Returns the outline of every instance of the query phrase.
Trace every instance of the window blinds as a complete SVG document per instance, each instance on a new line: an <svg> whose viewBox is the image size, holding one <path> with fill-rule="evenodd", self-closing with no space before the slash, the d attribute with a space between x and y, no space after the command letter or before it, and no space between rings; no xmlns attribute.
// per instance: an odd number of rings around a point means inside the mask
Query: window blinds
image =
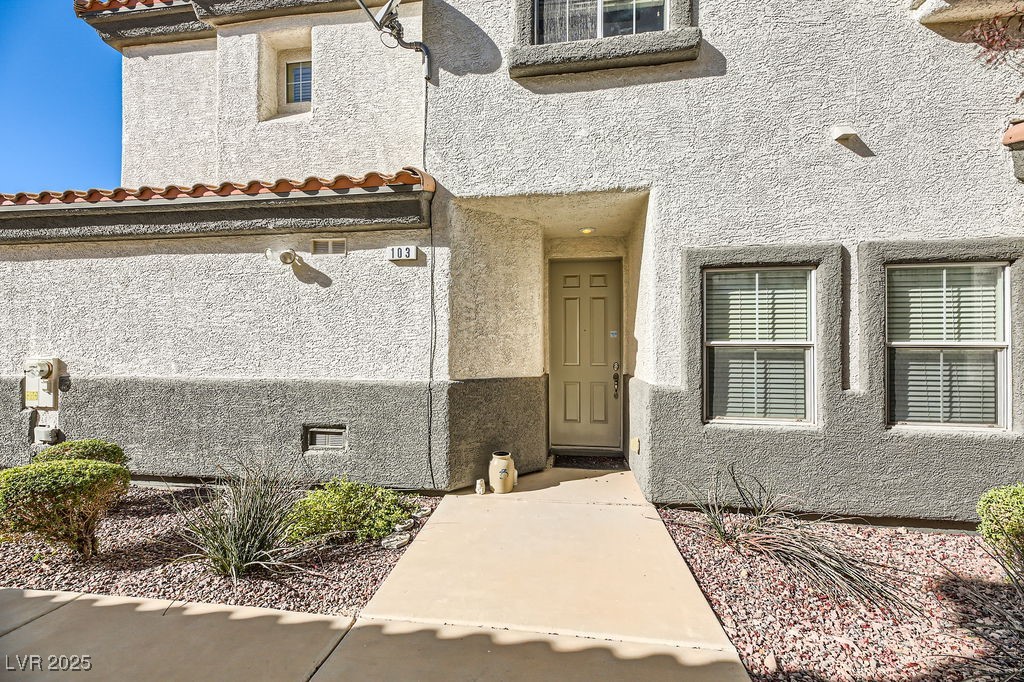
<svg viewBox="0 0 1024 682"><path fill-rule="evenodd" d="M807 419L809 368L812 360L810 270L804 269L707 272L705 282L705 330L707 346L708 418L743 418L797 420Z"/></svg>
<svg viewBox="0 0 1024 682"><path fill-rule="evenodd" d="M970 265L941 267L889 267L887 278L887 312L889 420L896 423L928 423L998 425L1000 420L1001 364L1005 345L1003 265Z"/></svg>
<svg viewBox="0 0 1024 682"><path fill-rule="evenodd" d="M536 44L544 44L582 40L662 30L665 28L665 0L536 0Z"/></svg>

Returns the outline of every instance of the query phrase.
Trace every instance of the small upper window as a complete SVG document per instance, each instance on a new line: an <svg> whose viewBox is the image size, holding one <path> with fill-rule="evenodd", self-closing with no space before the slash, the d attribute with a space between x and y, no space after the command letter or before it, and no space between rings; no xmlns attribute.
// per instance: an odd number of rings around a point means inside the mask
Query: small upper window
<svg viewBox="0 0 1024 682"><path fill-rule="evenodd" d="M311 60L286 63L286 102L290 104L311 102L312 92L312 76L313 72Z"/></svg>
<svg viewBox="0 0 1024 682"><path fill-rule="evenodd" d="M547 44L665 30L666 26L666 0L536 0L535 17L535 44Z"/></svg>

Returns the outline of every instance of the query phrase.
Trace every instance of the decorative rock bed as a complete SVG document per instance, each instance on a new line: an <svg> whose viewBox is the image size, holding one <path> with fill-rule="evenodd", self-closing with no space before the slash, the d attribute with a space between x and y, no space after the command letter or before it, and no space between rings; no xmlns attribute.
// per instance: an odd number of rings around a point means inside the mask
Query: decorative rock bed
<svg viewBox="0 0 1024 682"><path fill-rule="evenodd" d="M896 616L850 603L836 603L798 584L783 567L759 555L741 553L684 524L701 521L699 513L665 508L660 514L680 551L710 601L754 680L895 682L899 681L962 680L971 676L972 666L964 659L991 660L992 647L964 627L972 613L968 584L982 589L992 599L1006 598L1006 585L1000 568L986 553L976 535L960 533L920 532L899 528L830 523L822 524L822 532L849 537L864 557L895 568L895 577L919 605L920 614Z"/></svg>
<svg viewBox="0 0 1024 682"><path fill-rule="evenodd" d="M183 563L175 561L192 550L177 537L181 522L171 503L172 495L185 505L198 503L195 491L134 487L104 522L99 533L101 555L89 561L78 560L65 548L56 549L40 541L28 540L0 544L0 585L7 587L74 591L147 598L210 602L328 614L353 614L364 606L404 552L404 548L386 549L378 542L341 544L322 551L306 567L305 572L274 576L245 576L235 585L231 579L215 575L199 563ZM440 497L413 497L417 506L432 510L440 501ZM421 517L407 533L414 536L427 520Z"/></svg>

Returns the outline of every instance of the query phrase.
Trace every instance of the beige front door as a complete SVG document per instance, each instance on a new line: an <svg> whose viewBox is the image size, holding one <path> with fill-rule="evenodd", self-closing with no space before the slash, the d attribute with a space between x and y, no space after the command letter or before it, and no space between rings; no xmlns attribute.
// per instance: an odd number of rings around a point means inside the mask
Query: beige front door
<svg viewBox="0 0 1024 682"><path fill-rule="evenodd" d="M622 408L621 330L622 308L622 261L552 261L550 265L549 305L550 323L550 430L552 447L574 447L621 448Z"/></svg>

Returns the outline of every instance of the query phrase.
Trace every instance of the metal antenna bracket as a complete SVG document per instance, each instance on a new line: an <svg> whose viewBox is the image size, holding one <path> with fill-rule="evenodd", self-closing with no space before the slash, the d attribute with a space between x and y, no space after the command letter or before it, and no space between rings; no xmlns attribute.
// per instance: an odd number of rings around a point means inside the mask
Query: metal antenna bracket
<svg viewBox="0 0 1024 682"><path fill-rule="evenodd" d="M396 42L395 46L384 44L388 47L399 47L419 52L422 56L424 77L427 81L431 81L431 55L426 45L418 41L405 41L404 36L404 28L399 20L398 9L401 0L388 0L376 14L366 5L365 0L355 0L367 15L376 29L383 35L388 35Z"/></svg>

